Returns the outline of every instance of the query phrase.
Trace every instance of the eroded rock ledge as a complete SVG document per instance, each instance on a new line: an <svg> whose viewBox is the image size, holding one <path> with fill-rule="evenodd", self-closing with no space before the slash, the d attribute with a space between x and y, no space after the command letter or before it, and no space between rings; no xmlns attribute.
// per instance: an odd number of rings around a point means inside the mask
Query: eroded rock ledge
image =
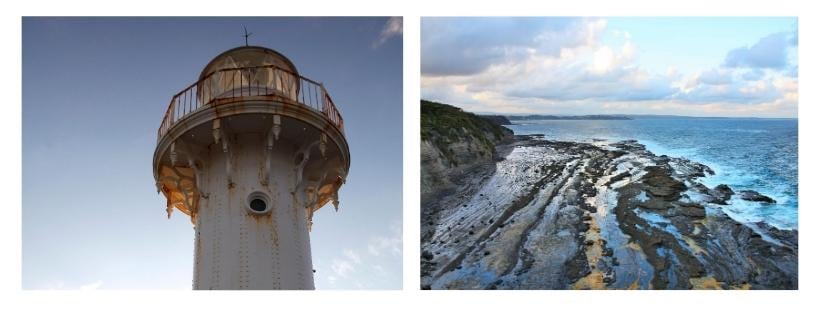
<svg viewBox="0 0 820 312"><path fill-rule="evenodd" d="M583 143L548 141L525 136L519 140L506 158L498 162L493 172L473 180L474 184L448 196L436 210L436 221L422 228L422 289L680 289L703 288L726 289L795 289L797 285L797 231L777 229L762 223L742 224L728 217L719 207L736 200L758 200L764 202L767 197L751 190L735 191L724 185L711 189L698 182L698 178L714 173L707 166L685 159L654 155L635 141Z"/></svg>

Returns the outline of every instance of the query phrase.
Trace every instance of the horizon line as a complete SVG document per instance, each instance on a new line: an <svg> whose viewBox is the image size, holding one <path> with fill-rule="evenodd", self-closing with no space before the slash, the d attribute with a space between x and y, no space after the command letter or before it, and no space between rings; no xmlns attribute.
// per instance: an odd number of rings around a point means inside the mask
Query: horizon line
<svg viewBox="0 0 820 312"><path fill-rule="evenodd" d="M570 117L589 116L629 116L652 117L669 117L692 118L739 118L762 119L799 119L799 115L792 117L772 117L750 116L717 116L713 115L709 116L703 116L681 115L672 114L624 113L609 113L587 114L575 114L553 113L508 113L480 111L473 111L467 110L462 107L453 104L441 102L437 100L419 99L422 101L431 102L455 107L460 109L463 111L479 115L489 115L512 116L529 116L533 115L552 116Z"/></svg>
<svg viewBox="0 0 820 312"><path fill-rule="evenodd" d="M592 114L573 114L551 113L506 113L484 112L478 112L466 111L478 115L493 116L491 115L504 116L546 116L569 117L601 116L643 117L670 117L693 118L740 118L763 119L798 119L798 117L771 117L749 116L697 116L687 115L665 114L640 114L618 113Z"/></svg>

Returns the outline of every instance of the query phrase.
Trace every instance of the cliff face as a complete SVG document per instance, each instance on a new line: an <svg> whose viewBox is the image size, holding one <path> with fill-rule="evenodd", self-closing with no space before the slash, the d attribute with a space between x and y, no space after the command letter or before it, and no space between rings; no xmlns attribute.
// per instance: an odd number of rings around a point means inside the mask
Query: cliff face
<svg viewBox="0 0 820 312"><path fill-rule="evenodd" d="M491 175L495 170L495 160L502 157L498 150L500 144L513 142L512 130L502 127L487 119L463 111L459 108L444 104L426 101L421 101L421 207L422 233L430 233L427 228L437 223L441 207L451 206L452 194L472 191L485 178ZM430 239L425 234L421 240Z"/></svg>
<svg viewBox="0 0 820 312"><path fill-rule="evenodd" d="M487 170L492 170L495 157L496 145L513 141L513 134L511 130L498 125L492 121L449 105L421 100L421 196L423 207L435 210L440 196L452 192L469 171L473 177L476 171L483 167Z"/></svg>

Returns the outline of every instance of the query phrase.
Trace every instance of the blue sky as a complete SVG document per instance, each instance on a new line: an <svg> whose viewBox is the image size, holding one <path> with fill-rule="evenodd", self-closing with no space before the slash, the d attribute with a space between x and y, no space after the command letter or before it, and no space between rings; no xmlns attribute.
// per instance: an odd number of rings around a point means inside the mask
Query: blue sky
<svg viewBox="0 0 820 312"><path fill-rule="evenodd" d="M156 193L151 168L157 128L172 95L194 82L203 66L218 53L243 44L242 26L253 32L249 43L276 49L291 58L303 76L323 82L344 116L351 157L350 173L340 193L340 211L327 207L316 213L311 237L317 289L401 289L402 234L402 35L401 20L384 18L23 18L23 251L23 289L191 289L194 233L188 217L178 213L166 220L164 197Z"/></svg>
<svg viewBox="0 0 820 312"><path fill-rule="evenodd" d="M470 111L516 114L537 113L564 114L673 114L706 116L796 117L798 88L797 17L618 17L612 18L544 17L507 18L493 17L450 18L422 17L421 42L421 98L451 103Z"/></svg>

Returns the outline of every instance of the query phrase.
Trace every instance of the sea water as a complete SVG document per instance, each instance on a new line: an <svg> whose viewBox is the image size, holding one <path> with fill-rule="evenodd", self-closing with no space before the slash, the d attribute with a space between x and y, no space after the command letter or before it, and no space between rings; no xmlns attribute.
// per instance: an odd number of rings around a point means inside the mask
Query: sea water
<svg viewBox="0 0 820 312"><path fill-rule="evenodd" d="M715 175L704 178L700 181L711 188L725 183L735 191L746 190L755 190L776 200L776 205L745 201L736 197L722 209L740 222L754 222L763 221L782 229L798 229L798 119L714 118L636 118L631 120L538 120L514 121L509 127L517 134L543 134L546 139L585 142L590 142L594 139L619 140L634 139L645 145L654 154L685 158L705 164L715 171Z"/></svg>

